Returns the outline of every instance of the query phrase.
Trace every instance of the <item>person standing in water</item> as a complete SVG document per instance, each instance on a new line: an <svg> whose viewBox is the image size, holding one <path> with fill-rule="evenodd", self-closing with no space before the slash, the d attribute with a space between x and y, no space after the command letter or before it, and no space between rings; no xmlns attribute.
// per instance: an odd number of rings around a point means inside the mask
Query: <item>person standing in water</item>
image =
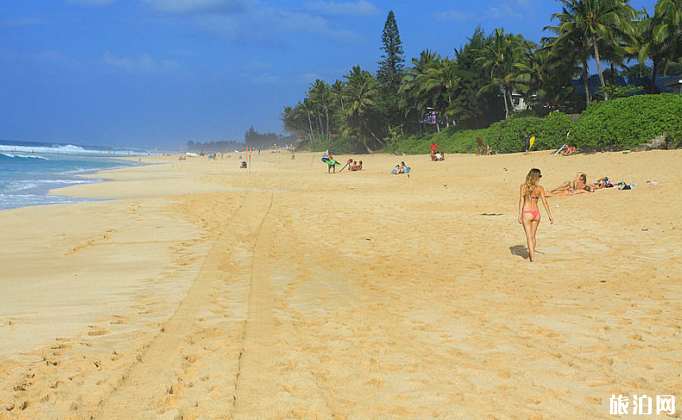
<svg viewBox="0 0 682 420"><path fill-rule="evenodd" d="M527 175L525 183L521 184L520 188L519 211L518 220L523 226L526 236L530 262L535 262L536 233L540 220L540 214L538 202L541 198L551 224L555 222L552 216L547 202L544 188L539 185L539 181L542 176L540 169L532 168Z"/></svg>

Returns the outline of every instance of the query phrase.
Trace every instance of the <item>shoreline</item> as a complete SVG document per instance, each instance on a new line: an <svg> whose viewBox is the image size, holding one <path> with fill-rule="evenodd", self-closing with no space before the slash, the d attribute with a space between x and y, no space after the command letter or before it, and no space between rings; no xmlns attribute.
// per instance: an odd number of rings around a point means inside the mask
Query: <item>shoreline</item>
<svg viewBox="0 0 682 420"><path fill-rule="evenodd" d="M146 157L152 164L99 172L111 181L66 187L52 192L107 201L3 210L0 227L3 232L0 320L0 418L186 418L314 418L419 418L545 416L557 419L608 417L610 395L675 395L682 398L679 368L682 291L679 287L682 234L682 202L675 190L682 180L681 150L551 157L548 152L486 156L448 154L446 162L430 162L427 156L362 155L364 171L329 174L318 153L252 155L251 172L239 168L238 156L210 161L206 158ZM546 190L585 170L589 182L604 176L636 184L633 191L614 190L548 199L557 223L550 226L543 211L538 236L538 262L530 264L525 257L525 237L517 222L518 188L530 167L540 167ZM413 168L410 178L388 174L400 159ZM340 162L355 156L339 155Z"/></svg>

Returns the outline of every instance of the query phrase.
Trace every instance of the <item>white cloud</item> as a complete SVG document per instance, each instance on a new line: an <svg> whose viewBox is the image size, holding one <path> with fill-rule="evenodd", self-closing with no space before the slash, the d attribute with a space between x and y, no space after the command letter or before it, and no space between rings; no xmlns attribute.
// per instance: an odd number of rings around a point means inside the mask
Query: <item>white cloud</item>
<svg viewBox="0 0 682 420"><path fill-rule="evenodd" d="M279 76L266 73L252 77L251 79L251 83L256 84L278 84L281 82L281 78Z"/></svg>
<svg viewBox="0 0 682 420"><path fill-rule="evenodd" d="M488 7L488 17L496 19L506 19L510 18L519 19L523 19L523 9L527 9L531 8L531 4L529 4L528 0L498 0L497 5Z"/></svg>
<svg viewBox="0 0 682 420"><path fill-rule="evenodd" d="M357 34L347 30L338 30L331 28L327 19L304 12L295 12L278 8L268 7L260 7L248 13L238 15L228 15L208 14L197 17L195 22L201 29L215 33L226 38L248 44L249 43L279 45L283 44L282 37L291 34L320 34L347 39L357 39Z"/></svg>
<svg viewBox="0 0 682 420"><path fill-rule="evenodd" d="M172 13L236 13L244 11L246 8L248 0L141 0L155 9L163 12Z"/></svg>
<svg viewBox="0 0 682 420"><path fill-rule="evenodd" d="M312 11L327 15L346 15L359 16L376 15L380 13L380 10L372 4L364 0L360 0L356 2L333 2L321 1L307 2L306 7Z"/></svg>
<svg viewBox="0 0 682 420"><path fill-rule="evenodd" d="M499 6L490 6L488 9L488 17L495 19L508 19L510 18L519 19L523 17L523 14L519 10L514 8L509 5L501 5Z"/></svg>
<svg viewBox="0 0 682 420"><path fill-rule="evenodd" d="M468 14L464 13L454 10L449 10L441 12L435 14L436 18L442 20L450 20L467 21L472 17Z"/></svg>
<svg viewBox="0 0 682 420"><path fill-rule="evenodd" d="M108 51L104 53L102 58L105 63L117 68L123 69L130 72L139 72L148 73L172 70L178 67L177 62L165 59L159 60L152 58L149 54L144 54L138 58L128 57L117 57L109 52Z"/></svg>

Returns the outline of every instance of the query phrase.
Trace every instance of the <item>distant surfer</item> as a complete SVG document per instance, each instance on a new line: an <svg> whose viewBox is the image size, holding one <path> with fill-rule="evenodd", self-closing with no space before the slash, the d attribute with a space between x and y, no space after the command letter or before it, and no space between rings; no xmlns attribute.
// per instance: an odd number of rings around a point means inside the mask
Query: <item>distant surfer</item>
<svg viewBox="0 0 682 420"><path fill-rule="evenodd" d="M332 172L335 173L335 166L336 162L333 157L332 153L328 153L327 158L328 169L328 173Z"/></svg>
<svg viewBox="0 0 682 420"><path fill-rule="evenodd" d="M525 134L524 143L525 149L525 153L528 153L530 149L530 136L529 134Z"/></svg>

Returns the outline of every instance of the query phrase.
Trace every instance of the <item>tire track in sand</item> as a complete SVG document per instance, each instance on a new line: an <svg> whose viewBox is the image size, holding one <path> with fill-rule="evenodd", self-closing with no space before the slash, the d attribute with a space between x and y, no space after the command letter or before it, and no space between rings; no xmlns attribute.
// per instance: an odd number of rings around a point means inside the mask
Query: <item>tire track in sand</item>
<svg viewBox="0 0 682 420"><path fill-rule="evenodd" d="M217 237L189 291L173 315L160 329L160 333L138 351L136 359L122 376L115 387L90 414L91 419L154 418L163 415L172 418L194 418L201 415L211 417L218 415L216 407L226 408L225 400L230 398L238 376L238 353L236 348L230 348L229 342L238 342L243 333L242 324L233 318L244 312L244 301L234 298L234 290L241 286L241 275L254 267L250 264L260 229L272 203L272 194L246 193L242 203Z"/></svg>
<svg viewBox="0 0 682 420"><path fill-rule="evenodd" d="M247 315L245 319L234 391L231 420L240 420L302 418L315 412L315 418L334 418L327 396L318 387L315 378L296 354L299 348L297 336L291 336L291 329L283 328L283 318L290 309L285 302L277 298L271 289L274 275L278 275L277 254L277 241L283 241L278 235L277 222L266 214L254 239Z"/></svg>

